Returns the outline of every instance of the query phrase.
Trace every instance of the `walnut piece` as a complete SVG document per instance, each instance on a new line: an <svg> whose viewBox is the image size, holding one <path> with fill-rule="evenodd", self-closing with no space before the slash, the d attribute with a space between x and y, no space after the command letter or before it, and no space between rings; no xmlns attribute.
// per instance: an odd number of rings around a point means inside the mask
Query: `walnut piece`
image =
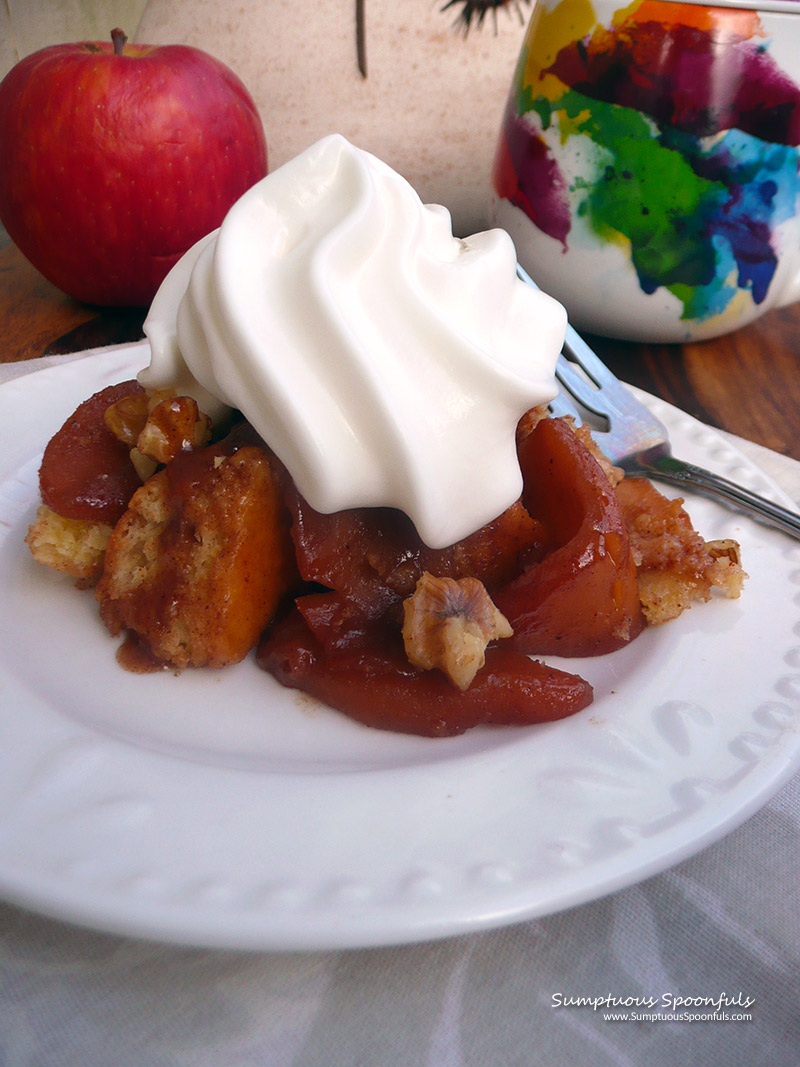
<svg viewBox="0 0 800 1067"><path fill-rule="evenodd" d="M136 447L140 453L162 464L166 464L182 451L194 450L206 444L210 438L211 432L210 420L201 412L193 398L183 396L164 399L150 410L145 424L137 438Z"/></svg>
<svg viewBox="0 0 800 1067"><path fill-rule="evenodd" d="M714 587L722 591L726 597L733 599L738 598L742 591L744 579L748 576L741 566L741 551L739 543L732 539L720 539L704 542L709 555L714 562L709 571L709 577Z"/></svg>
<svg viewBox="0 0 800 1067"><path fill-rule="evenodd" d="M131 448L131 459L142 481L146 481L160 464L166 464L181 452L203 447L211 437L211 423L208 417L199 410L195 401L191 397L173 395L168 391L163 390L148 394L142 393L122 398L106 410L103 421L116 438Z"/></svg>
<svg viewBox="0 0 800 1067"><path fill-rule="evenodd" d="M120 441L129 447L133 447L136 443L137 439L147 420L149 409L149 396L145 393L137 393L122 398L109 406L104 413L104 421L107 429Z"/></svg>
<svg viewBox="0 0 800 1067"><path fill-rule="evenodd" d="M436 577L426 571L417 582L414 594L404 601L403 637L407 656L413 665L426 670L437 668L443 671L454 685L463 691L467 689L485 662L485 649L491 641L512 636L513 631L507 620L493 603L484 586L478 579L470 577L458 579Z"/></svg>

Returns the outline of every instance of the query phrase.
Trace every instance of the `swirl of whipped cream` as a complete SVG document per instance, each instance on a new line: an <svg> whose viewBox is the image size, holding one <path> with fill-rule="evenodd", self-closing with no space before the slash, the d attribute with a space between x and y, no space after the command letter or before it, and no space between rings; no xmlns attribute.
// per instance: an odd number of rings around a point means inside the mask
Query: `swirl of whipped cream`
<svg viewBox="0 0 800 1067"><path fill-rule="evenodd" d="M554 366L564 338L566 315L561 305L517 280L515 248L505 231L493 230L461 240L453 236L449 213L442 207L423 204L410 185L381 161L332 134L260 181L235 204L219 229L189 251L159 289L145 325L153 360L139 380L148 388L173 387L194 396L211 417L219 417L223 404L240 410L287 467L300 491L315 510L325 513L361 506L391 506L406 512L426 544L436 549L456 542L492 520L519 497L522 486L515 445L515 427L525 411L556 396Z"/></svg>

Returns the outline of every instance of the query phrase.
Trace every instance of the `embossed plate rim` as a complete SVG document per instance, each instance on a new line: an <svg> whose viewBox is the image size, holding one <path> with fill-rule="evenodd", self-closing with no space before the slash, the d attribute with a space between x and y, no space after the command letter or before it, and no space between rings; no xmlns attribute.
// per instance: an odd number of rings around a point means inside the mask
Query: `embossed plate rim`
<svg viewBox="0 0 800 1067"><path fill-rule="evenodd" d="M36 682L36 633L18 598L26 558L20 541L35 498L31 467L52 430L91 390L131 375L147 356L141 344L31 375L0 388L0 568L11 595L0 608L5 655L0 664L0 897L43 913L115 933L180 943L242 949L320 950L406 943L495 927L578 905L657 873L723 836L764 803L797 767L799 754L800 600L785 593L800 582L800 547L708 502L690 501L707 536L740 535L751 578L741 602L708 605L605 660L576 664L603 689L594 705L570 721L527 730L475 731L464 740L426 742L367 731L326 710L309 712L284 690L270 696L286 722L312 724L332 746L332 765L303 768L185 758L159 741L149 747L82 714L92 683L69 676L57 701ZM92 670L108 682L115 643L92 625L73 590L35 569L24 576L26 596L44 612L38 625L57 642L53 604L79 635L88 626L88 649L74 649L75 670ZM784 500L786 496L724 438L674 408L649 398L684 453ZM236 691L237 681L203 675L192 679L158 676L154 691ZM720 674L718 654L742 643L745 650ZM352 743L355 763L335 763ZM140 682L114 673L121 688ZM38 412L37 429L29 426L31 404ZM272 681L258 674L259 692Z"/></svg>

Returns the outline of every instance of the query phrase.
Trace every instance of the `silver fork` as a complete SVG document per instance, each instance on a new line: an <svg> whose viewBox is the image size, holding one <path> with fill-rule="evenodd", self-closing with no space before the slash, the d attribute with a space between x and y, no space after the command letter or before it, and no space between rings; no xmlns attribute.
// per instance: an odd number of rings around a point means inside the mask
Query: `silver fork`
<svg viewBox="0 0 800 1067"><path fill-rule="evenodd" d="M655 479L708 496L800 539L800 515L712 472L673 457L666 427L613 374L572 327L568 325L565 344L555 371L562 390L549 407L554 415L570 415L588 424L602 452L629 476ZM538 288L525 271L518 266L518 275L529 285Z"/></svg>

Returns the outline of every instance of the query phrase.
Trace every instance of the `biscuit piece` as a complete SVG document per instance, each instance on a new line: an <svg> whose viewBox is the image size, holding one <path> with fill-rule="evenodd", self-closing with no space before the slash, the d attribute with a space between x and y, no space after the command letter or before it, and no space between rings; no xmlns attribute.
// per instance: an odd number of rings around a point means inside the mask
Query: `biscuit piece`
<svg viewBox="0 0 800 1067"><path fill-rule="evenodd" d="M75 578L80 586L85 587L95 584L102 572L105 551L113 528L111 524L88 520L67 518L56 513L45 505L41 505L26 537L26 541L33 556L40 563Z"/></svg>
<svg viewBox="0 0 800 1067"><path fill-rule="evenodd" d="M178 456L134 494L128 510L114 529L108 546L103 576L96 591L101 617L114 635L126 628L135 632L158 660L175 667L200 666L222 667L241 660L257 641L296 574L287 513L283 502L276 465L264 449L249 445L233 451L223 443Z"/></svg>
<svg viewBox="0 0 800 1067"><path fill-rule="evenodd" d="M709 601L715 589L729 598L738 598L746 575L739 560L739 550L737 542L706 542L694 529L680 499L668 499L646 480L626 478L616 487L630 533L632 548L637 565L640 599L647 622L653 626L677 617L695 601Z"/></svg>

